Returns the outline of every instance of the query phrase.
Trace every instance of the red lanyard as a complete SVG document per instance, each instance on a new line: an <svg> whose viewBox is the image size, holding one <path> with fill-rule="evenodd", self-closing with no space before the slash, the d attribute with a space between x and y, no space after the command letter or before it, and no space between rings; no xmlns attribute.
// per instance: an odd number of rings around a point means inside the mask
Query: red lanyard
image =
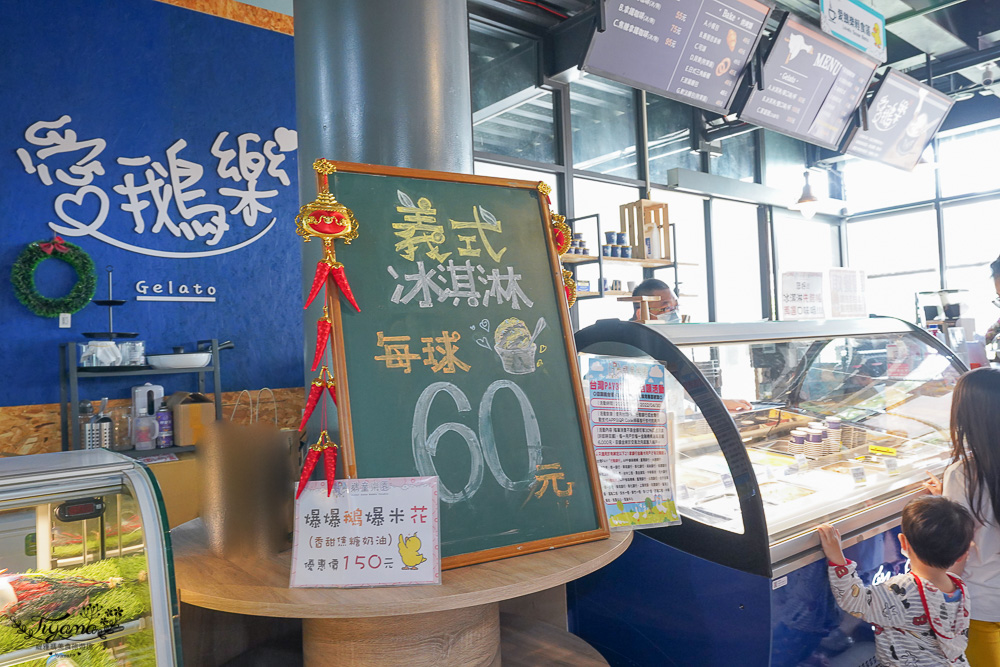
<svg viewBox="0 0 1000 667"><path fill-rule="evenodd" d="M934 634L943 639L954 639L954 637L947 637L939 632L935 626L931 613L928 607L921 579L916 574L912 574L917 585L923 607L927 616L928 622ZM949 574L948 576L960 591L962 595L959 613L964 613L964 608L966 596L964 587L961 580ZM959 620L959 614L955 614L955 620Z"/></svg>

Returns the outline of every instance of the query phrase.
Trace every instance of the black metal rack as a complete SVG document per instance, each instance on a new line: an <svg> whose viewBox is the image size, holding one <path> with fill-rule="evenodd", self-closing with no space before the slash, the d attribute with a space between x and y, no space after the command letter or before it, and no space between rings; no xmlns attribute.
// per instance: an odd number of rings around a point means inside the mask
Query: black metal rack
<svg viewBox="0 0 1000 667"><path fill-rule="evenodd" d="M60 414L62 445L63 451L81 449L81 438L79 418L79 380L102 377L131 377L157 375L198 374L198 391L204 393L206 386L206 374L211 373L213 377L213 389L216 419L221 421L222 415L221 380L219 361L219 344L217 338L210 341L211 363L205 367L169 369L156 369L145 367L113 366L82 370L78 365L78 344L70 342L60 345ZM142 450L142 454L147 455L188 451L194 447L172 447L153 450ZM130 456L133 452L121 452Z"/></svg>

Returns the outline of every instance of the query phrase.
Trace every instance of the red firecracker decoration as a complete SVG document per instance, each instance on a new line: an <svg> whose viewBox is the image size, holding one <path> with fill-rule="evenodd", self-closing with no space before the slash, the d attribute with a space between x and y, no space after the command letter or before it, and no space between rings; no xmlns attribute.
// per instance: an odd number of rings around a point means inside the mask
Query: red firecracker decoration
<svg viewBox="0 0 1000 667"><path fill-rule="evenodd" d="M358 236L358 224L351 210L339 203L329 191L328 175L335 172L335 165L328 160L319 159L312 166L317 173L318 191L317 199L303 206L295 220L298 234L303 237L304 242L309 242L314 238L322 239L323 246L323 258L318 262L314 280L305 305L307 309L323 287L329 285L328 277L332 278L339 291L355 310L360 312L360 308L354 296L346 277L343 264L336 260L334 241L341 240L348 244Z"/></svg>
<svg viewBox="0 0 1000 667"><path fill-rule="evenodd" d="M551 206L551 201L550 194L552 190L551 186L543 182L539 181L537 185L537 189L541 194L545 196L546 201L549 206Z"/></svg>
<svg viewBox="0 0 1000 667"><path fill-rule="evenodd" d="M572 230L565 222L565 216L557 214L552 214L552 232L557 254L561 256L565 254L571 246Z"/></svg>

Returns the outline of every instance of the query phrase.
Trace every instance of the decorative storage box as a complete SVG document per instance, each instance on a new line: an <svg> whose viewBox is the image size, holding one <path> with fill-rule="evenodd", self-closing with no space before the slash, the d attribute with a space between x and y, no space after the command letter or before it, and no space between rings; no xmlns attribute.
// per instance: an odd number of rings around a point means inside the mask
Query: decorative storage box
<svg viewBox="0 0 1000 667"><path fill-rule="evenodd" d="M632 242L632 258L669 260L671 256L668 210L667 204L645 199L620 206L620 221L621 231L626 233Z"/></svg>

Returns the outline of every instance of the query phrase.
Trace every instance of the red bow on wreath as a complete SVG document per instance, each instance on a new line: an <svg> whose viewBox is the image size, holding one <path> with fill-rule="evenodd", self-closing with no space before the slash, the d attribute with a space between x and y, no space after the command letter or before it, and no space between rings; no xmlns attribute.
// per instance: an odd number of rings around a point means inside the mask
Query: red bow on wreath
<svg viewBox="0 0 1000 667"><path fill-rule="evenodd" d="M52 242L39 242L39 248L48 255L50 255L54 252L64 253L68 252L69 248L65 244L64 240L58 236L54 236Z"/></svg>

